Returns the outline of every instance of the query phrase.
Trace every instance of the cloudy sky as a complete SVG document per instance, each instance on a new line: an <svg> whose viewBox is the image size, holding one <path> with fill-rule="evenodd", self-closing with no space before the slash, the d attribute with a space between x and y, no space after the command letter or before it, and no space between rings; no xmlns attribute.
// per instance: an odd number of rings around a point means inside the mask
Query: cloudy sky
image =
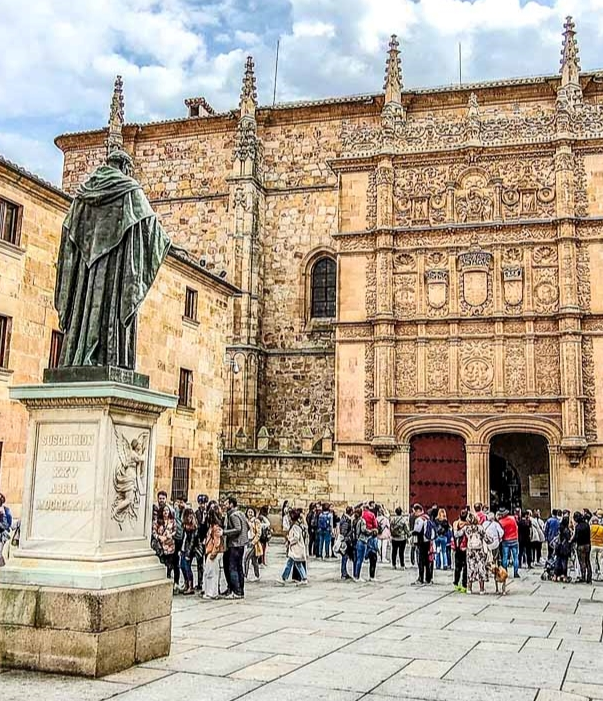
<svg viewBox="0 0 603 701"><path fill-rule="evenodd" d="M26 0L19 2L0 0L0 154L59 184L62 158L52 139L61 133L105 126L114 74L124 75L127 121L144 121L184 116L184 97L202 95L219 111L236 107L245 57L250 54L255 57L260 103L272 102L275 45L281 39L277 100L281 101L381 91L384 60L389 34L396 32L401 39L406 87L445 85L457 80L457 43L463 45L463 76L467 81L558 72L562 24L567 14L573 14L579 34L583 70L603 68L603 0Z"/></svg>

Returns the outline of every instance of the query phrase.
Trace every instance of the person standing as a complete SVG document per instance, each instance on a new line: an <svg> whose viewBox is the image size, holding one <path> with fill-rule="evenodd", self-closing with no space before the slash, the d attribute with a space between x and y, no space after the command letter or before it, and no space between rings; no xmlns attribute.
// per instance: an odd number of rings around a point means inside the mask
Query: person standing
<svg viewBox="0 0 603 701"><path fill-rule="evenodd" d="M476 518L478 524L483 525L486 520L486 513L484 512L484 508L482 503L479 502L474 504L474 509Z"/></svg>
<svg viewBox="0 0 603 701"><path fill-rule="evenodd" d="M580 581L588 584L592 584L591 547L591 542L590 527L586 518L577 511L574 515L575 526L574 533L571 543L576 545L577 555L580 568Z"/></svg>
<svg viewBox="0 0 603 701"><path fill-rule="evenodd" d="M516 518L510 514L507 509L501 509L497 514L499 523L503 530L502 547L502 566L508 570L509 556L511 556L513 561L514 577L519 579L519 537L518 524Z"/></svg>
<svg viewBox="0 0 603 701"><path fill-rule="evenodd" d="M166 566L167 576L169 579L173 570L175 546L174 539L175 525L173 513L169 506L166 504L161 511L158 511L152 526L153 541L157 544L155 550L160 560Z"/></svg>
<svg viewBox="0 0 603 701"><path fill-rule="evenodd" d="M226 598L239 599L244 599L244 574L243 561L245 549L248 541L248 526L244 514L237 508L237 498L229 497L226 501L227 509L224 533L226 538L228 573L228 580L230 591Z"/></svg>
<svg viewBox="0 0 603 701"><path fill-rule="evenodd" d="M360 505L355 508L354 513L355 517L354 522L354 537L356 544L356 549L354 567L354 582L361 582L366 581L361 578L362 568L367 552L367 545L370 537L377 534L377 529L369 529L361 507Z"/></svg>
<svg viewBox="0 0 603 701"><path fill-rule="evenodd" d="M198 536L198 527L196 517L192 508L186 507L183 512L182 517L183 537L180 555L180 566L184 580L184 586L183 595L190 595L194 594L194 586L192 566L192 560L200 554L200 550Z"/></svg>
<svg viewBox="0 0 603 701"><path fill-rule="evenodd" d="M248 526L248 541L244 557L244 573L249 582L249 571L250 565L253 565L255 578L255 582L260 580L260 573L259 562L262 555L262 546L260 541L262 528L260 520L257 518L255 510L251 506L246 510L246 515Z"/></svg>
<svg viewBox="0 0 603 701"><path fill-rule="evenodd" d="M197 523L197 531L199 547L196 552L197 578L197 583L196 590L202 591L203 581L203 571L205 556L203 549L208 530L207 519L208 514L207 507L209 499L207 495L198 494L197 499L198 508L195 512L195 516Z"/></svg>
<svg viewBox="0 0 603 701"><path fill-rule="evenodd" d="M467 545L466 553L467 559L467 587L468 593L472 593L473 583L477 581L479 585L479 591L481 595L485 594L485 584L488 580L488 571L487 564L489 551L487 541L488 540L483 527L479 522L475 514L469 513L467 517L467 523L464 529Z"/></svg>
<svg viewBox="0 0 603 701"><path fill-rule="evenodd" d="M490 511L487 515L487 519L483 525L487 537L489 541L488 546L492 555L493 562L497 564L500 562L500 546L504 533L502 528L495 518L495 514Z"/></svg>
<svg viewBox="0 0 603 701"><path fill-rule="evenodd" d="M269 511L269 507L265 505L260 508L259 514L259 518L261 525L261 530L260 541L262 548L262 553L260 563L260 565L265 567L267 564L267 552L268 546L272 537L272 527L268 517Z"/></svg>
<svg viewBox="0 0 603 701"><path fill-rule="evenodd" d="M447 517L446 509L440 508L435 521L436 531L435 547L436 551L436 569L441 569L445 570L449 569L449 564L447 554L448 531L450 530L450 526Z"/></svg>
<svg viewBox="0 0 603 701"><path fill-rule="evenodd" d="M518 520L518 533L519 559L520 567L523 567L525 562L528 569L532 569L532 551L531 540L532 520L529 511L520 512Z"/></svg>
<svg viewBox="0 0 603 701"><path fill-rule="evenodd" d="M551 515L546 521L544 529L545 538L547 545L547 557L552 557L555 553L555 544L557 541L559 535L560 523L560 513L558 509L553 509Z"/></svg>
<svg viewBox="0 0 603 701"><path fill-rule="evenodd" d="M331 551L331 542L333 530L333 515L330 510L330 505L327 503L323 503L321 512L318 517L318 548L317 557L322 559L329 558Z"/></svg>
<svg viewBox="0 0 603 701"><path fill-rule="evenodd" d="M353 515L353 511L352 507L348 506L341 518L339 524L339 535L341 539L340 551L341 557L341 579L346 580L352 578L348 572L348 564L351 559L353 565L352 542L353 544L353 524L352 519Z"/></svg>
<svg viewBox="0 0 603 701"><path fill-rule="evenodd" d="M392 568L397 569L397 560L399 561L401 569L405 569L405 552L407 541L410 536L409 526L407 520L403 514L400 506L395 509L395 514L391 521L392 551Z"/></svg>
<svg viewBox="0 0 603 701"><path fill-rule="evenodd" d="M453 581L455 590L461 593L467 593L467 541L465 533L469 511L466 507L460 513L459 517L453 524L454 562L454 579Z"/></svg>
<svg viewBox="0 0 603 701"><path fill-rule="evenodd" d="M173 510L175 530L174 531L174 542L175 546L173 566L174 578L174 593L181 593L180 582L180 553L184 537L182 519L183 513L186 506L184 495L179 495L176 499Z"/></svg>
<svg viewBox="0 0 603 701"><path fill-rule="evenodd" d="M373 533L367 542L367 558L369 562L369 582L375 582L377 563L379 558L380 548L380 542L378 536Z"/></svg>
<svg viewBox="0 0 603 701"><path fill-rule="evenodd" d="M564 514L561 520L559 529L558 540L555 550L555 581L568 582L568 563L572 550L572 543L571 545L572 536L569 523L569 515Z"/></svg>
<svg viewBox="0 0 603 701"><path fill-rule="evenodd" d="M220 568L224 550L223 533L222 524L219 511L214 508L208 511L207 521L208 531L204 545L205 558L203 587L205 599L215 599L219 598L219 590Z"/></svg>
<svg viewBox="0 0 603 701"><path fill-rule="evenodd" d="M287 535L287 561L281 577L282 583L285 585L294 567L298 571L301 579L299 585L308 585L307 573L305 565L307 558L306 544L304 537L304 533L299 523L300 515L298 510L293 509L290 513L291 525Z"/></svg>
<svg viewBox="0 0 603 701"><path fill-rule="evenodd" d="M283 533L286 535L291 525L290 517L289 512L290 511L289 506L289 501L284 499L283 505L281 511L281 521Z"/></svg>
<svg viewBox="0 0 603 701"><path fill-rule="evenodd" d="M416 541L418 560L418 579L414 584L418 585L431 584L433 580L433 563L430 557L430 553L435 539L435 527L433 522L424 511L422 505L416 503L413 507L413 511L416 517L413 533Z"/></svg>
<svg viewBox="0 0 603 701"><path fill-rule="evenodd" d="M379 557L381 562L385 561L390 562L389 552L391 547L391 527L389 513L382 505L379 509L379 514L377 518L378 525Z"/></svg>
<svg viewBox="0 0 603 701"><path fill-rule="evenodd" d="M0 567L4 567L6 563L3 554L4 545L10 538L10 533L12 526L12 515L10 509L6 504L6 499L4 494L0 493Z"/></svg>
<svg viewBox="0 0 603 701"><path fill-rule="evenodd" d="M544 529L544 525L541 520L539 511L534 512L528 511L528 515L530 516L531 528L530 534L531 556L532 565L540 565L542 554L542 545L545 540Z"/></svg>
<svg viewBox="0 0 603 701"><path fill-rule="evenodd" d="M602 573L603 551L603 526L600 521L599 517L595 515L592 517L590 525L591 537L591 569L594 569L594 576L596 580L600 580Z"/></svg>

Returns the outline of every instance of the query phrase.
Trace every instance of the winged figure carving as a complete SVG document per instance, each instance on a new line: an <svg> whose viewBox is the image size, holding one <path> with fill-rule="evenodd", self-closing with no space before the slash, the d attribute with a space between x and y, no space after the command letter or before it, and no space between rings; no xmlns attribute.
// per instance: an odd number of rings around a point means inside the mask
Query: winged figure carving
<svg viewBox="0 0 603 701"><path fill-rule="evenodd" d="M142 431L137 438L130 441L113 425L117 449L117 458L113 473L113 484L115 495L111 510L111 518L116 521L122 530L125 520L133 522L138 521L138 513L141 497L146 495L146 488L144 484L149 436L149 431Z"/></svg>

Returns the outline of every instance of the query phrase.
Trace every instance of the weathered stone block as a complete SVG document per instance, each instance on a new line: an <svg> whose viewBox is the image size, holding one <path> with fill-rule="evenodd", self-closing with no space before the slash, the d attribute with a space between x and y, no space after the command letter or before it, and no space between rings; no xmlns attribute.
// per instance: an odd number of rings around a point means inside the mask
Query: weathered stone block
<svg viewBox="0 0 603 701"><path fill-rule="evenodd" d="M135 662L140 663L165 656L169 655L171 644L171 616L168 615L139 623L136 627L136 639Z"/></svg>
<svg viewBox="0 0 603 701"><path fill-rule="evenodd" d="M8 585L2 588L0 595L0 622L6 625L34 626L35 622L36 616L37 587L22 587L14 585Z"/></svg>

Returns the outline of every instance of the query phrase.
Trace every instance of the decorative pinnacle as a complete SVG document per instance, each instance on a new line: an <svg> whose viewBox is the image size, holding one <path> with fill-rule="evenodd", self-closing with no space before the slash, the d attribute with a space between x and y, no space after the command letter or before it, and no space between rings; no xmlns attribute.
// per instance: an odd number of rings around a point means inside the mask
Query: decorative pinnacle
<svg viewBox="0 0 603 701"><path fill-rule="evenodd" d="M479 118L479 105L477 95L473 92L469 95L468 104L468 116L471 118Z"/></svg>
<svg viewBox="0 0 603 701"><path fill-rule="evenodd" d="M254 70L254 62L252 57L248 56L246 61L245 72L243 77L240 101L240 117L248 116L255 117L255 112L258 105L257 99L256 80Z"/></svg>
<svg viewBox="0 0 603 701"><path fill-rule="evenodd" d="M383 88L385 92L385 105L392 102L401 103L402 77L402 72L399 45L396 35L391 35L386 63L385 80Z"/></svg>
<svg viewBox="0 0 603 701"><path fill-rule="evenodd" d="M576 37L576 33L575 24L572 17L568 16L564 25L563 40L563 44L561 52L561 67L560 72L562 76L562 86L570 84L579 84L579 74L581 69L579 55L579 49Z"/></svg>
<svg viewBox="0 0 603 701"><path fill-rule="evenodd" d="M110 109L109 126L111 131L119 129L123 126L125 113L124 108L123 85L122 77L118 74L115 80Z"/></svg>

